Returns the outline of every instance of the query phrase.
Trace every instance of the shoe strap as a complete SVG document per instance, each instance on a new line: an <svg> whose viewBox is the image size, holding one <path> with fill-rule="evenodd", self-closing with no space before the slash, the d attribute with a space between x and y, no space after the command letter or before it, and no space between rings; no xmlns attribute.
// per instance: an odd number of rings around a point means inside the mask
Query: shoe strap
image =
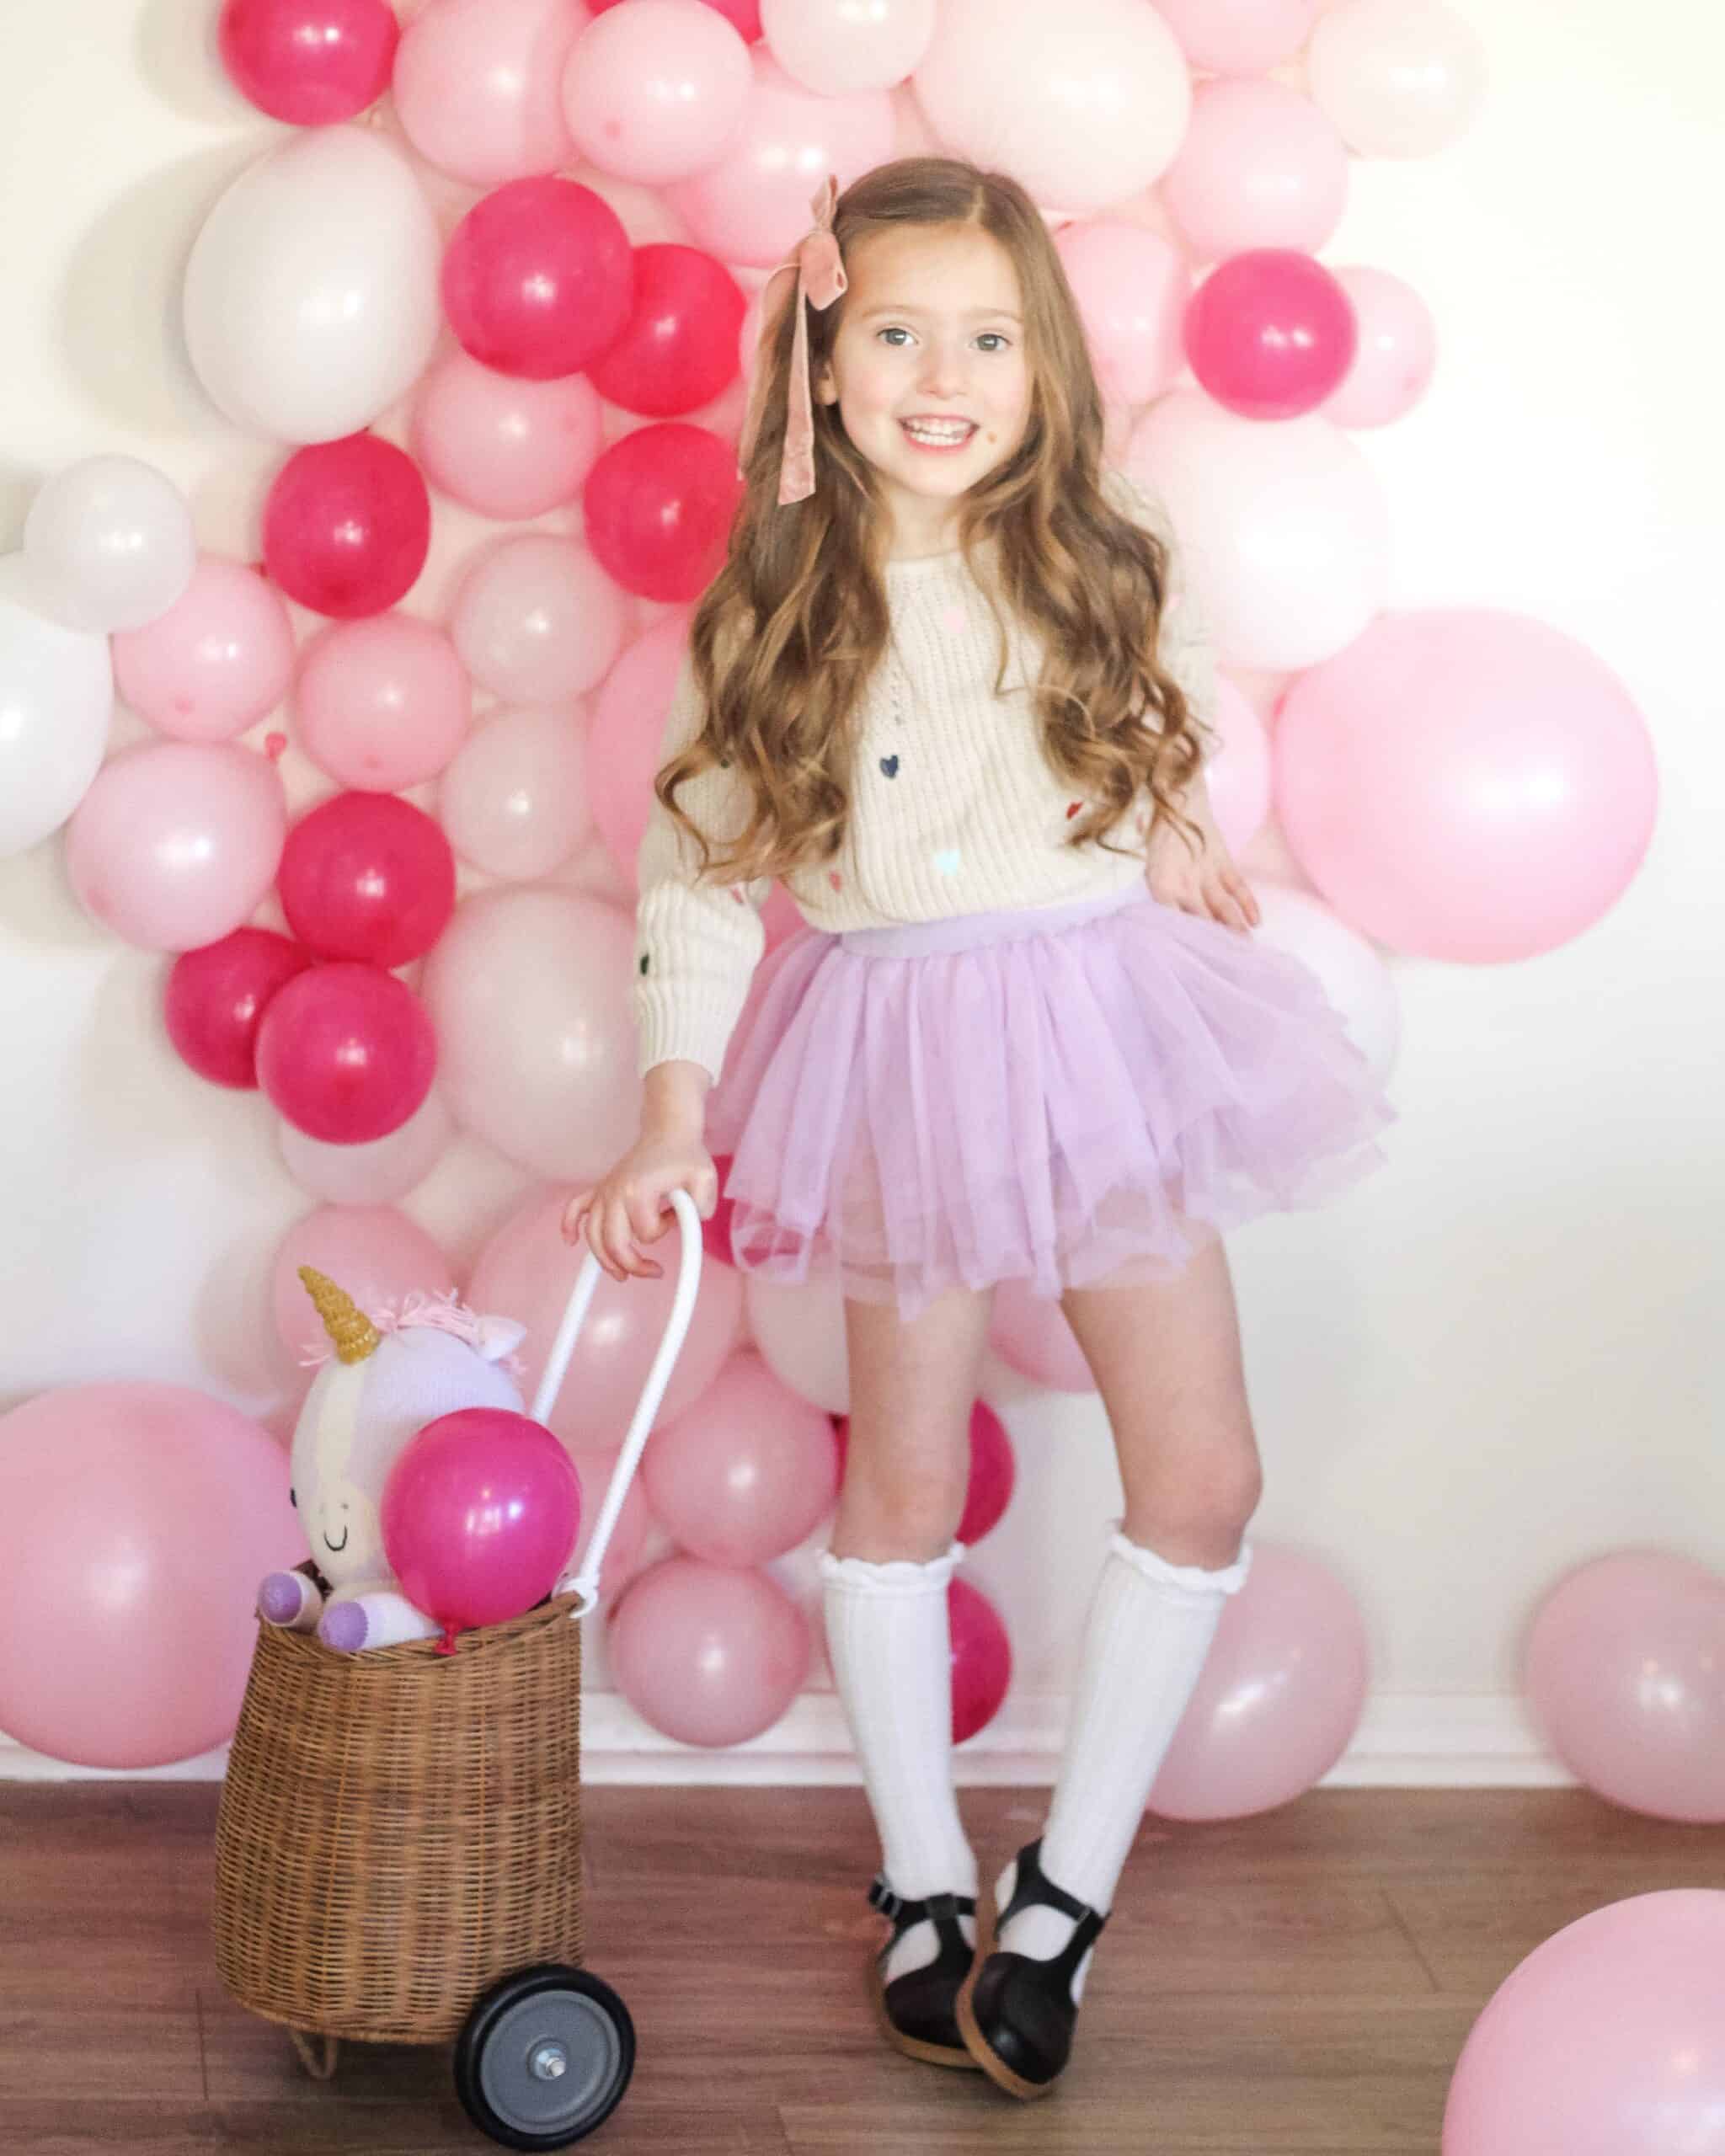
<svg viewBox="0 0 1725 2156"><path fill-rule="evenodd" d="M976 1906L975 1897L943 1892L916 1899L904 1898L890 1889L883 1876L877 1876L867 1891L869 1905L889 1919L900 1933L920 1921L951 1922L961 1916L975 1917Z"/></svg>
<svg viewBox="0 0 1725 2156"><path fill-rule="evenodd" d="M1087 1929L1092 1940L1107 1921L1107 1915L1077 1899L1045 1876L1040 1864L1040 1838L1020 1849L1017 1860L1012 1895L1007 1907L998 1914L997 1928L1002 1929L1013 1915L1033 1905L1050 1907Z"/></svg>

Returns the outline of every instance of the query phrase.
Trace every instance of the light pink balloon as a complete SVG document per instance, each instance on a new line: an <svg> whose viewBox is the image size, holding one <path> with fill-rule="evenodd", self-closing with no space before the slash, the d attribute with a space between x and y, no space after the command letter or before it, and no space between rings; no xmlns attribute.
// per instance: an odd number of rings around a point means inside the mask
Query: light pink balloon
<svg viewBox="0 0 1725 2156"><path fill-rule="evenodd" d="M414 454L431 484L467 508L503 522L534 518L575 499L601 445L599 398L590 382L582 373L542 382L498 373L457 347L444 355L422 377L411 410L411 441Z"/></svg>
<svg viewBox="0 0 1725 2156"><path fill-rule="evenodd" d="M325 773L356 789L396 792L436 776L460 746L471 716L472 687L450 638L430 623L408 615L392 612L332 626L312 638L302 654L296 698L299 744Z"/></svg>
<svg viewBox="0 0 1725 2156"><path fill-rule="evenodd" d="M547 875L569 858L593 828L587 796L585 713L566 708L526 707L499 712L476 729L441 776L438 816L452 846L463 858L489 874L516 881Z"/></svg>
<svg viewBox="0 0 1725 2156"><path fill-rule="evenodd" d="M1654 1817L1697 1823L1725 1823L1725 1578L1674 1551L1625 1550L1580 1565L1551 1588L1535 1614L1525 1651L1524 1684L1530 1703L1554 1751L1584 1784L1614 1802Z"/></svg>
<svg viewBox="0 0 1725 2156"><path fill-rule="evenodd" d="M111 641L116 690L128 705L163 734L185 740L225 740L248 728L276 707L286 695L296 649L288 612L279 595L256 571L227 557L200 553L190 586L174 606L142 628L115 633Z"/></svg>
<svg viewBox="0 0 1725 2156"><path fill-rule="evenodd" d="M1364 156L1414 157L1431 154L1456 140L1471 123L1483 93L1486 77L1485 43L1478 29L1445 0L1338 0L1326 9L1314 29L1306 56L1306 76L1314 99L1332 118L1351 148Z"/></svg>
<svg viewBox="0 0 1725 2156"><path fill-rule="evenodd" d="M1725 1892L1680 1887L1634 1897L1596 1908L1549 1937L1512 1972L1479 2015L1461 2052L1449 2092L1442 2129L1442 2156L1712 2156L1725 2113Z"/></svg>
<svg viewBox="0 0 1725 2156"><path fill-rule="evenodd" d="M246 921L275 878L286 833L286 800L279 775L265 758L233 743L153 742L126 751L104 766L66 827L66 861L70 880L85 910L128 942L156 950L182 952L218 941Z"/></svg>
<svg viewBox="0 0 1725 2156"><path fill-rule="evenodd" d="M143 1769L197 1756L226 1741L235 1728L255 1641L255 1596L261 1577L304 1561L307 1547L288 1497L289 1467L285 1450L250 1417L196 1390L166 1384L123 1382L72 1386L35 1396L0 1418L0 1514L5 1547L0 1566L0 1727L20 1743L56 1759L100 1769Z"/></svg>
<svg viewBox="0 0 1725 2156"><path fill-rule="evenodd" d="M996 1290L990 1337L991 1348L1014 1370L1050 1389L1076 1393L1095 1392L1097 1382L1076 1337L1057 1300L1033 1295L1023 1282L1006 1281Z"/></svg>
<svg viewBox="0 0 1725 2156"><path fill-rule="evenodd" d="M439 1093L435 1089L408 1121L379 1139L348 1144L328 1142L310 1136L282 1118L277 1122L277 1139L284 1165L300 1187L311 1196L338 1207L390 1206L423 1181L456 1138L454 1121Z"/></svg>
<svg viewBox="0 0 1725 2156"><path fill-rule="evenodd" d="M663 1279L636 1278L621 1283L601 1276L558 1400L546 1419L565 1444L576 1451L604 1450L622 1444L670 1317L676 1287L677 1232L674 1225L652 1251L667 1267ZM485 1246L474 1268L469 1299L473 1307L510 1315L528 1327L520 1351L526 1366L522 1390L530 1401L579 1270L585 1247L563 1242L558 1225L571 1192L566 1188L530 1191ZM691 1323L654 1427L658 1429L681 1415L708 1388L738 1343L742 1319L741 1283L730 1267L704 1266Z"/></svg>
<svg viewBox="0 0 1725 2156"><path fill-rule="evenodd" d="M566 124L580 153L602 171L638 183L660 185L700 173L728 151L737 135L751 82L748 47L730 21L702 0L630 0L630 5L606 10L581 31L562 75L562 93Z"/></svg>
<svg viewBox="0 0 1725 2156"><path fill-rule="evenodd" d="M430 1236L393 1207L328 1205L304 1215L288 1230L279 1248L271 1276L270 1298L275 1331L289 1357L297 1367L307 1355L322 1353L329 1344L321 1321L297 1273L300 1265L310 1265L329 1277L368 1314L416 1291L433 1299L455 1291L457 1283L447 1258Z"/></svg>
<svg viewBox="0 0 1725 2156"><path fill-rule="evenodd" d="M1435 324L1425 302L1411 286L1386 271L1366 265L1336 269L1332 273L1354 306L1359 339L1354 363L1341 384L1317 409L1336 424L1359 428L1385 424L1402 417L1423 398L1435 369Z"/></svg>
<svg viewBox="0 0 1725 2156"><path fill-rule="evenodd" d="M1256 873L1250 880L1261 914L1253 940L1297 959L1316 975L1353 1040L1368 1060L1375 1086L1386 1086L1395 1068L1402 1027L1395 979L1374 944L1341 921L1320 898Z"/></svg>
<svg viewBox="0 0 1725 2156"><path fill-rule="evenodd" d="M1229 1599L1202 1674L1151 1790L1149 1809L1164 1817L1196 1821L1242 1817L1285 1803L1320 1780L1348 1748L1363 1711L1370 1673L1364 1622L1352 1593L1322 1563L1274 1543L1255 1542L1246 1586Z"/></svg>
<svg viewBox="0 0 1725 2156"><path fill-rule="evenodd" d="M462 578L451 609L451 632L457 654L475 682L501 699L517 703L567 703L600 681L621 650L629 617L627 597L575 541L546 532L523 532L494 542L479 552Z"/></svg>
<svg viewBox="0 0 1725 2156"><path fill-rule="evenodd" d="M937 17L936 0L761 0L764 40L779 64L807 88L828 95L886 88L904 82L922 59L933 33Z"/></svg>
<svg viewBox="0 0 1725 2156"><path fill-rule="evenodd" d="M1340 656L1302 675L1289 692L1275 729L1277 800L1282 827L1301 867L1346 922L1397 949L1469 963L1536 956L1578 936L1610 908L1632 880L1652 835L1658 781L1647 728L1622 683L1589 649L1560 631L1526 616L1480 609L1386 613Z"/></svg>
<svg viewBox="0 0 1725 2156"><path fill-rule="evenodd" d="M775 1375L796 1395L831 1414L848 1414L850 1403L847 1339L844 1299L836 1274L813 1275L801 1285L777 1285L743 1274L749 1335Z"/></svg>
<svg viewBox="0 0 1725 2156"><path fill-rule="evenodd" d="M649 819L665 729L681 667L687 648L690 612L681 609L634 640L618 659L594 698L588 738L588 769L590 805L595 823L616 863L633 881L638 850Z"/></svg>
<svg viewBox="0 0 1725 2156"><path fill-rule="evenodd" d="M1272 766L1268 736L1262 720L1249 701L1226 675L1217 675L1215 720L1220 742L1205 770L1206 792L1220 830L1231 851L1238 856L1262 829L1269 814L1272 790Z"/></svg>
<svg viewBox="0 0 1725 2156"><path fill-rule="evenodd" d="M1279 82L1223 78L1201 84L1195 93L1191 121L1178 155L1160 183L1162 198L1196 259L1210 259L1258 248L1284 248L1315 253L1332 236L1346 206L1349 180L1348 152L1334 125L1308 99Z"/></svg>
<svg viewBox="0 0 1725 2156"><path fill-rule="evenodd" d="M1157 0L1157 8L1194 67L1216 75L1250 75L1267 71L1295 56L1305 42L1319 13L1322 0Z"/></svg>
<svg viewBox="0 0 1725 2156"><path fill-rule="evenodd" d="M1081 314L1093 366L1104 397L1130 405L1146 403L1172 382L1183 369L1182 325L1193 282L1184 258L1169 242L1139 226L1097 218L1067 224L1056 235L1055 243Z"/></svg>
<svg viewBox="0 0 1725 2156"><path fill-rule="evenodd" d="M638 1471L626 1493L601 1571L599 1591L601 1602L610 1602L638 1571L654 1524ZM581 1529L571 1571L578 1572L582 1566L621 1452L621 1446L602 1450L570 1450L581 1479L583 1502Z"/></svg>
<svg viewBox="0 0 1725 2156"><path fill-rule="evenodd" d="M655 1566L634 1581L611 1614L606 1645L614 1680L629 1704L653 1727L683 1743L718 1748L739 1744L765 1732L785 1713L806 1679L811 1659L811 1639L802 1612L785 1591L761 1571L729 1569L675 1557Z"/></svg>
<svg viewBox="0 0 1725 2156"><path fill-rule="evenodd" d="M553 172L572 162L573 147L563 115L559 84L566 59L585 21L585 11L564 0L431 0L403 29L394 67L392 97L403 131L419 154L443 171L477 185L489 186L514 179Z"/></svg>
<svg viewBox="0 0 1725 2156"><path fill-rule="evenodd" d="M798 1396L777 1378L757 1353L734 1355L692 1407L656 1433L642 1460L642 1475L650 1510L684 1551L718 1565L758 1566L796 1547L832 1508L837 1494L837 1454L830 1414Z"/></svg>

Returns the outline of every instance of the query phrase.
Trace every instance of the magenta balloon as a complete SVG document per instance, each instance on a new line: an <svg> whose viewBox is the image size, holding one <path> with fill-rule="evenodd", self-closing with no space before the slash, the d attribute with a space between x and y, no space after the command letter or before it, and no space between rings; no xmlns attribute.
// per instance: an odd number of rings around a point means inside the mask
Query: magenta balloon
<svg viewBox="0 0 1725 2156"><path fill-rule="evenodd" d="M381 1138L405 1123L422 1104L435 1075L436 1041L430 1017L411 990L388 974L355 963L322 965L286 984L265 1010L257 1040L256 1070L261 1088L284 1118L310 1136L334 1143L360 1143Z"/></svg>
<svg viewBox="0 0 1725 2156"><path fill-rule="evenodd" d="M1335 276L1310 256L1294 249L1258 248L1232 255L1219 265L1195 291L1185 312L1184 343L1188 360L1203 389L1229 410L1253 419L1284 419L1311 410L1338 387L1354 362L1358 334L1352 303Z"/></svg>
<svg viewBox="0 0 1725 2156"><path fill-rule="evenodd" d="M676 421L641 427L622 437L601 455L590 472L582 494L587 544L616 583L639 597L674 603L697 599L720 566L741 490L734 448L703 428Z"/></svg>
<svg viewBox="0 0 1725 2156"><path fill-rule="evenodd" d="M456 878L453 853L440 826L419 808L394 795L349 791L329 798L310 811L288 834L277 880L283 908L293 933L321 958L354 960L387 969L401 966L429 951L447 925L455 904Z"/></svg>
<svg viewBox="0 0 1725 2156"><path fill-rule="evenodd" d="M140 1770L196 1756L224 1742L234 1730L255 1642L255 1593L262 1576L304 1561L307 1544L290 1502L286 1453L257 1422L221 1401L179 1385L127 1381L74 1386L42 1394L0 1417L0 1516L6 1543L0 1573L0 1731L46 1756L88 1767Z"/></svg>
<svg viewBox="0 0 1725 2156"><path fill-rule="evenodd" d="M681 1743L729 1747L759 1735L782 1716L806 1679L812 1649L807 1623L799 1608L776 1582L760 1571L730 1569L679 1557L665 1560L637 1577L622 1597L608 1620L607 1647L613 1679L630 1705L651 1726Z"/></svg>
<svg viewBox="0 0 1725 2156"><path fill-rule="evenodd" d="M1633 1897L1594 1910L1549 1937L1513 1971L1482 2011L1463 2047L1449 2091L1442 2128L1442 2156L1676 2156L1677 2151L1717 2152L1725 2112L1725 1892L1681 1887Z"/></svg>
<svg viewBox="0 0 1725 2156"><path fill-rule="evenodd" d="M265 1008L279 989L314 963L312 952L274 931L250 926L238 929L214 943L180 954L170 969L164 995L164 1021L174 1047L191 1070L211 1082L232 1088L250 1089L257 1086L255 1060L257 1033Z"/></svg>
<svg viewBox="0 0 1725 2156"><path fill-rule="evenodd" d="M503 373L542 380L574 373L599 360L622 332L628 319L633 289L631 252L624 226L606 201L580 184L552 176L514 179L487 195L462 219L448 244L441 274L446 313L459 343L473 357Z"/></svg>
<svg viewBox="0 0 1725 2156"><path fill-rule="evenodd" d="M320 126L351 120L387 90L399 34L396 16L386 0L225 0L218 24L218 48L224 67L239 91L266 115L296 125Z"/></svg>
<svg viewBox="0 0 1725 2156"><path fill-rule="evenodd" d="M633 298L628 321L615 344L589 371L600 394L624 410L655 418L678 416L709 403L735 377L739 368L739 336L747 302L740 288L722 264L698 249L670 243L638 247L633 254Z"/></svg>
<svg viewBox="0 0 1725 2156"><path fill-rule="evenodd" d="M967 1582L954 1577L948 1588L952 1692L952 1741L960 1744L987 1725L999 1710L1010 1685L1012 1672L1011 1641L998 1613L986 1597Z"/></svg>
<svg viewBox="0 0 1725 2156"><path fill-rule="evenodd" d="M999 1416L985 1402L979 1400L974 1404L969 1423L969 1476L964 1507L956 1538L969 1547L997 1526L1012 1496L1016 1476L1015 1460L1008 1434Z"/></svg>
<svg viewBox="0 0 1725 2156"><path fill-rule="evenodd" d="M291 599L325 616L348 620L377 613L393 606L416 582L430 552L430 506L425 483L413 459L397 446L377 436L361 433L296 451L278 472L265 502L263 528L264 561L270 576Z"/></svg>

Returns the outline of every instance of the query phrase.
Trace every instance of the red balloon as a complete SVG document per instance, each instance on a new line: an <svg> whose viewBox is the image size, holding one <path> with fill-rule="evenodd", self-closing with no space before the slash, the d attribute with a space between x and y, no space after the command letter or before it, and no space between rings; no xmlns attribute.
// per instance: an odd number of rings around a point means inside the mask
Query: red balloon
<svg viewBox="0 0 1725 2156"><path fill-rule="evenodd" d="M706 3L727 18L746 41L759 40L762 34L759 0L704 0ZM622 0L589 0L590 13L595 16L620 3Z"/></svg>
<svg viewBox="0 0 1725 2156"><path fill-rule="evenodd" d="M462 217L449 243L441 267L444 312L459 342L475 360L505 375L538 380L564 376L591 365L613 344L628 320L633 292L631 249L622 223L607 203L590 188L558 176L511 180L489 193Z"/></svg>
<svg viewBox="0 0 1725 2156"><path fill-rule="evenodd" d="M1357 317L1345 290L1324 266L1299 250L1266 248L1244 251L1223 261L1192 295L1183 324L1186 354L1200 385L1216 401L1239 415L1262 419L1285 419L1311 410L1337 389L1352 366L1358 343Z"/></svg>
<svg viewBox="0 0 1725 2156"><path fill-rule="evenodd" d="M505 1623L533 1608L550 1593L569 1566L579 1532L582 1492L574 1463L551 1431L523 1414L492 1407L473 1407L448 1413L424 1426L403 1447L387 1478L379 1508L385 1554L407 1599L444 1626L446 1648L457 1630Z"/></svg>
<svg viewBox="0 0 1725 2156"><path fill-rule="evenodd" d="M295 125L321 125L350 120L371 104L388 87L400 30L387 0L226 0L218 24L218 48L225 69L241 93L270 116Z"/></svg>
<svg viewBox="0 0 1725 2156"><path fill-rule="evenodd" d="M627 411L658 419L695 410L715 398L739 371L739 339L747 301L724 265L698 249L673 243L638 247L634 253L633 302L621 337L588 373L602 397Z"/></svg>
<svg viewBox="0 0 1725 2156"><path fill-rule="evenodd" d="M250 926L239 928L215 943L181 953L169 970L163 1001L167 1030L174 1047L193 1071L212 1082L237 1089L256 1088L255 1043L263 1013L277 990L313 963L312 952L271 931Z"/></svg>
<svg viewBox="0 0 1725 2156"><path fill-rule="evenodd" d="M953 1700L952 1740L956 1744L964 1742L989 1724L1002 1704L1011 1680L1012 1660L1009 1636L994 1606L978 1589L955 1577L948 1587Z"/></svg>
<svg viewBox="0 0 1725 2156"><path fill-rule="evenodd" d="M365 1143L382 1137L405 1123L424 1102L435 1074L436 1040L430 1017L414 994L393 975L366 965L341 963L317 967L286 984L269 1002L259 1030L255 1066L259 1086L286 1119L309 1136L333 1144Z"/></svg>
<svg viewBox="0 0 1725 2156"><path fill-rule="evenodd" d="M291 600L326 616L348 620L381 612L402 598L419 577L430 550L430 508L428 489L417 466L400 447L368 433L301 448L284 464L271 488L264 512L264 556L269 576Z"/></svg>
<svg viewBox="0 0 1725 2156"><path fill-rule="evenodd" d="M711 431L683 422L670 422L642 427L620 438L601 454L590 469L582 498L588 546L601 565L621 587L638 596L670 603L697 598L722 564L731 524L742 490L734 450Z"/></svg>
<svg viewBox="0 0 1725 2156"><path fill-rule="evenodd" d="M997 1525L1009 1502L1015 1484L1015 1462L1008 1436L997 1414L980 1399L974 1403L969 1424L969 1469L964 1506L956 1538L969 1547ZM848 1417L832 1417L841 1482L848 1449Z"/></svg>
<svg viewBox="0 0 1725 2156"><path fill-rule="evenodd" d="M322 958L359 961L386 969L400 966L428 952L448 922L456 899L456 868L450 843L433 818L398 796L355 791L338 794L311 810L289 832L278 873L278 888L289 926L303 943Z"/></svg>

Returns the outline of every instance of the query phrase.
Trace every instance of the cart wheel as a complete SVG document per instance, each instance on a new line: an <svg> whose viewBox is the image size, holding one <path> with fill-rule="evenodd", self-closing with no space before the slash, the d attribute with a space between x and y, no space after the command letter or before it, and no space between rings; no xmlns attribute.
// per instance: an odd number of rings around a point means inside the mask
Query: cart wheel
<svg viewBox="0 0 1725 2156"><path fill-rule="evenodd" d="M489 2137L517 2151L562 2149L593 2132L614 2110L629 2084L634 2063L635 2039L632 2020L620 1997L604 1982L579 1968L545 1965L513 1973L493 1987L473 2008L457 2041L453 2061L457 2094L471 2120Z"/></svg>

